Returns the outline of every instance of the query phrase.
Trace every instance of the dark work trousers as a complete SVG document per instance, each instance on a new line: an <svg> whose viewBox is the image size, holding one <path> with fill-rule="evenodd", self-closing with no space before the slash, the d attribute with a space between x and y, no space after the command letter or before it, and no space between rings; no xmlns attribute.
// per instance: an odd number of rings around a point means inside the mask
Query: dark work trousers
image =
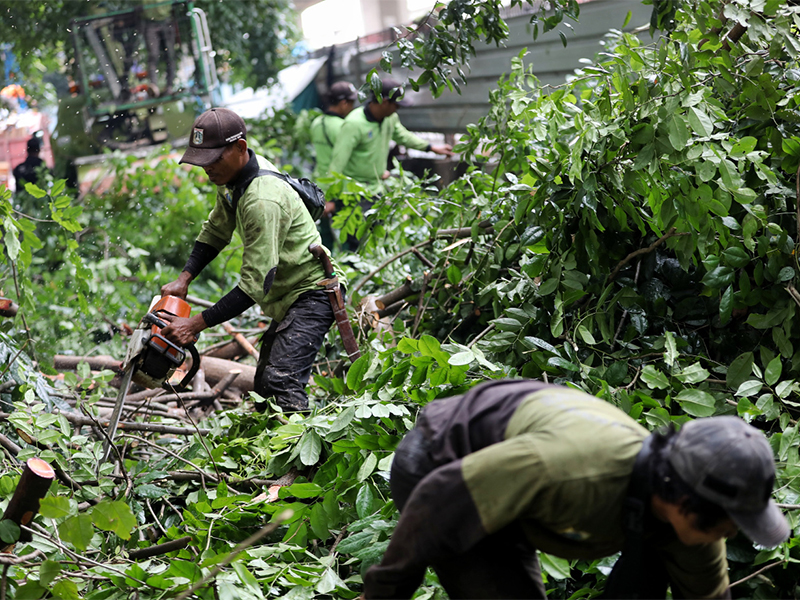
<svg viewBox="0 0 800 600"><path fill-rule="evenodd" d="M519 528L512 525L486 537L464 553L443 559L431 565L451 600L462 599L546 599L536 550L524 538ZM428 443L421 431L415 428L410 431L397 447L391 469L390 485L392 497L398 510L402 511L415 486L430 472L438 466L431 459L427 449Z"/></svg>
<svg viewBox="0 0 800 600"><path fill-rule="evenodd" d="M316 355L324 340L326 334L334 320L333 310L326 292L319 290L311 290L300 295L280 322L273 321L263 337L255 378L255 391L265 399L273 396L277 404L285 411L298 411L308 409L308 397L305 391ZM256 403L256 409L262 411L266 409L266 403Z"/></svg>

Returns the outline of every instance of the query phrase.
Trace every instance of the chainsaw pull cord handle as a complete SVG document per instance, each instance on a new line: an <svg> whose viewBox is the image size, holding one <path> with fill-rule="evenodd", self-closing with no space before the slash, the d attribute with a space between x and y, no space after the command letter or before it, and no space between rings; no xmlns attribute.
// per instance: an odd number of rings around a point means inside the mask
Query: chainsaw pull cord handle
<svg viewBox="0 0 800 600"><path fill-rule="evenodd" d="M170 386L167 381L164 384L165 389L181 392L185 391L188 384L194 377L197 373L200 367L200 358L194 342L185 347L184 349L189 351L192 361L192 365L178 386ZM142 320L146 322L154 325L162 329L169 325L157 317L155 313L149 313L144 316ZM178 350L181 349L164 338L164 341Z"/></svg>
<svg viewBox="0 0 800 600"><path fill-rule="evenodd" d="M310 253L316 258L321 261L325 274L325 278L331 278L335 276L335 273L328 255L320 244L313 243L308 248Z"/></svg>

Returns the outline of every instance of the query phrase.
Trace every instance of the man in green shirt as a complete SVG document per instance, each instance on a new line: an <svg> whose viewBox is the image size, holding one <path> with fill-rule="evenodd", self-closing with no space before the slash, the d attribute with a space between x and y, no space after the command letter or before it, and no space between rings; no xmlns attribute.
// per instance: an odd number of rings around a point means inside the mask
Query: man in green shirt
<svg viewBox="0 0 800 600"><path fill-rule="evenodd" d="M345 119L352 111L358 96L357 91L352 83L343 81L332 84L326 96L326 107L323 114L319 116L312 122L310 131L311 141L314 146L316 155L316 163L314 171L314 179L327 174L331 160L334 146Z"/></svg>
<svg viewBox="0 0 800 600"><path fill-rule="evenodd" d="M700 419L684 424L679 432L651 433L613 405L574 389L524 380L499 380L477 386L464 395L430 402L395 452L390 481L392 496L402 515L381 563L367 571L364 581L365 598L410 598L421 582L427 565L433 567L450 598L546 598L536 550L569 559L594 559L623 552L609 577L605 598L664 598L669 585L675 598L730 598L725 539L740 530L764 547L775 547L787 539L790 527L770 496L776 474L771 446L760 432L733 415Z"/></svg>
<svg viewBox="0 0 800 600"><path fill-rule="evenodd" d="M315 179L326 174L330 164L334 145L346 117L353 109L359 94L353 84L345 81L333 83L326 97L326 107L323 114L319 116L312 122L310 130L311 141L315 149L316 163L313 175ZM329 200L326 204L325 210L319 222L319 228L323 244L329 248L334 249L334 235L331 222L331 215L336 211L336 202Z"/></svg>
<svg viewBox="0 0 800 600"><path fill-rule="evenodd" d="M429 151L448 156L452 155L452 147L447 144L433 146L407 130L402 124L397 113L398 107L407 105L403 98L404 90L398 82L387 77L382 83L381 99L374 95L365 105L354 110L346 117L334 145L333 156L328 169L329 173L339 173L352 178L368 186L373 193L380 192L381 182L390 175L387 170L390 140L413 149Z"/></svg>
<svg viewBox="0 0 800 600"><path fill-rule="evenodd" d="M287 183L275 177L260 174L259 170L278 171L273 165L247 147L245 122L235 112L222 108L213 108L200 115L193 125L189 145L180 162L202 167L212 183L218 186L215 205L203 226L184 269L176 280L162 287L161 294L186 298L190 282L230 243L234 231L238 232L244 247L239 284L210 308L188 319L166 316L170 324L161 332L170 340L184 346L194 341L199 332L237 316L256 303L273 322L263 337L254 388L263 398L273 397L283 410L304 410L309 406L305 389L316 354L334 318L328 297L316 283L326 277L321 264L307 249L321 241L314 223L301 198ZM257 403L256 408L263 411L267 404ZM336 272L341 272L332 259Z"/></svg>

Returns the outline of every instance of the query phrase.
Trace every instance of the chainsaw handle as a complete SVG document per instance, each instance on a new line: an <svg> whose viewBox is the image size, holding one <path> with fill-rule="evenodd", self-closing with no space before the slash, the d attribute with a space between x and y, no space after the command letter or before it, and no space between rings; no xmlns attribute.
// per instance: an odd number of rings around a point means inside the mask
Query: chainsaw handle
<svg viewBox="0 0 800 600"><path fill-rule="evenodd" d="M185 391L187 386L197 373L200 367L200 357L195 345L196 344L191 344L184 349L189 350L192 360L192 366L181 381L178 386L174 386L174 391L179 393ZM168 385L165 381L165 387Z"/></svg>
<svg viewBox="0 0 800 600"><path fill-rule="evenodd" d="M316 258L322 262L322 264L326 278L331 278L335 276L335 274L329 257L324 248L320 244L313 243L308 248L310 253Z"/></svg>

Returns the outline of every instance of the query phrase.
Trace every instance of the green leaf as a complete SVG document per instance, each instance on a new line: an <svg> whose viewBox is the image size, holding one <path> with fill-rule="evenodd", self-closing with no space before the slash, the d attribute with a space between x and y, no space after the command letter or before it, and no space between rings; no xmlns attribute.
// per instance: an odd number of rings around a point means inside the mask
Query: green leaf
<svg viewBox="0 0 800 600"><path fill-rule="evenodd" d="M49 496L41 499L39 512L46 518L57 519L63 517L70 516L78 507L73 508L68 498L61 496Z"/></svg>
<svg viewBox="0 0 800 600"><path fill-rule="evenodd" d="M0 523L0 539L7 544L13 544L19 539L20 533L20 528L18 524L9 519L3 519Z"/></svg>
<svg viewBox="0 0 800 600"><path fill-rule="evenodd" d="M54 579L58 576L62 569L60 563L52 560L44 560L39 567L39 583L44 586L49 586Z"/></svg>
<svg viewBox="0 0 800 600"><path fill-rule="evenodd" d="M466 350L452 355L448 360L448 364L456 366L465 365L469 364L475 360L475 356L471 350Z"/></svg>
<svg viewBox="0 0 800 600"><path fill-rule="evenodd" d="M667 125L668 135L670 144L676 151L680 151L684 150L690 138L690 132L682 116L678 114L673 114Z"/></svg>
<svg viewBox="0 0 800 600"><path fill-rule="evenodd" d="M675 375L677 379L686 384L695 384L706 380L711 375L706 369L701 366L699 362L695 362L682 370Z"/></svg>
<svg viewBox="0 0 800 600"><path fill-rule="evenodd" d="M674 367L676 361L678 356L677 346L673 334L669 331L665 331L665 348L664 359L666 364L671 367Z"/></svg>
<svg viewBox="0 0 800 600"><path fill-rule="evenodd" d="M759 393L763 387L763 383L757 380L749 380L742 383L738 388L735 395L741 397L750 397L755 395Z"/></svg>
<svg viewBox="0 0 800 600"><path fill-rule="evenodd" d="M92 522L99 528L103 530L112 532L124 540L130 539L131 532L136 525L136 519L127 504L121 501L103 501L92 509L91 516Z"/></svg>
<svg viewBox="0 0 800 600"><path fill-rule="evenodd" d="M16 589L15 600L37 600L43 596L47 591L47 589L43 587L37 582L29 579L25 584Z"/></svg>
<svg viewBox="0 0 800 600"><path fill-rule="evenodd" d="M415 353L418 349L418 341L414 339L405 337L401 338L397 345L397 350L405 354L411 354ZM351 368L352 371L352 365Z"/></svg>
<svg viewBox="0 0 800 600"><path fill-rule="evenodd" d="M367 457L364 462L359 469L357 476L357 481L363 481L367 479L373 472L377 464L377 458L374 453L370 453Z"/></svg>
<svg viewBox="0 0 800 600"><path fill-rule="evenodd" d="M541 552L540 551L539 558L542 569L547 573L548 577L557 580L561 580L569 578L570 574L570 564L568 560Z"/></svg>
<svg viewBox="0 0 800 600"><path fill-rule="evenodd" d="M47 192L43 190L35 184L28 182L25 185L25 191L37 199L41 199L47 195Z"/></svg>
<svg viewBox="0 0 800 600"><path fill-rule="evenodd" d="M169 496L170 492L166 489L154 484L147 483L147 484L138 485L133 489L136 495L142 498L154 499Z"/></svg>
<svg viewBox="0 0 800 600"><path fill-rule="evenodd" d="M716 410L716 401L712 395L701 390L691 389L683 389L675 398L686 413L695 417L705 417L712 416Z"/></svg>
<svg viewBox="0 0 800 600"><path fill-rule="evenodd" d="M363 390L366 384L364 376L369 366L370 359L368 354L364 354L357 359L349 368L346 379L347 387L357 393Z"/></svg>
<svg viewBox="0 0 800 600"><path fill-rule="evenodd" d="M63 541L71 544L76 548L80 550L85 550L89 545L94 534L94 529L92 525L92 517L87 514L79 514L69 518L59 525L58 530L60 536Z"/></svg>
<svg viewBox="0 0 800 600"><path fill-rule="evenodd" d="M714 127L713 122L707 114L696 106L688 107L687 113L688 121L695 133L702 137L707 137L713 134Z"/></svg>
<svg viewBox="0 0 800 600"><path fill-rule="evenodd" d="M318 485L314 483L296 483L289 486L282 487L279 492L287 497L293 497L303 499L319 497L323 495L324 490Z"/></svg>
<svg viewBox="0 0 800 600"><path fill-rule="evenodd" d="M321 540L328 540L329 534L328 519L322 503L318 503L312 506L310 517L310 526L315 535Z"/></svg>
<svg viewBox="0 0 800 600"><path fill-rule="evenodd" d="M720 324L727 324L731 318L734 301L733 286L728 286L722 295L720 299L719 312Z"/></svg>
<svg viewBox="0 0 800 600"><path fill-rule="evenodd" d="M356 499L356 511L359 517L363 519L372 513L372 507L374 498L371 486L369 485L364 485L359 490Z"/></svg>
<svg viewBox="0 0 800 600"><path fill-rule="evenodd" d="M767 385L772 386L779 380L782 372L782 362L780 356L776 356L773 360L771 360L767 366L764 374L764 378Z"/></svg>
<svg viewBox="0 0 800 600"><path fill-rule="evenodd" d="M726 376L726 383L729 388L733 389L737 389L751 376L754 360L754 356L752 352L747 352L740 355L732 362L728 368Z"/></svg>
<svg viewBox="0 0 800 600"><path fill-rule="evenodd" d="M52 592L54 596L63 600L80 600L80 595L78 591L77 584L73 581L69 579L62 579L55 584L52 589Z"/></svg>
<svg viewBox="0 0 800 600"><path fill-rule="evenodd" d="M303 464L307 466L315 465L319 461L322 445L319 435L313 430L308 430L303 436L300 442L300 459Z"/></svg>
<svg viewBox="0 0 800 600"><path fill-rule="evenodd" d="M641 376L642 381L651 389L666 389L670 388L668 378L660 371L651 365L647 365L642 369Z"/></svg>

